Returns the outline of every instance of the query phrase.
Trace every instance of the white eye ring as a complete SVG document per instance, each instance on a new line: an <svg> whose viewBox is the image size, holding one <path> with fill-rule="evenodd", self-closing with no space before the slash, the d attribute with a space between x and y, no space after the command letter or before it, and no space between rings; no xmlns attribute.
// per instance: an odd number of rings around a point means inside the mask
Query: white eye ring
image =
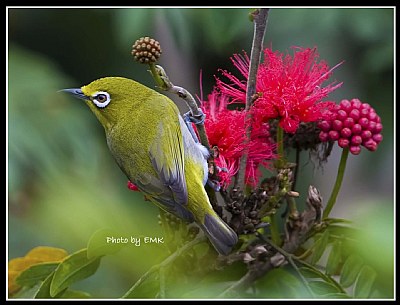
<svg viewBox="0 0 400 305"><path fill-rule="evenodd" d="M111 102L111 98L108 92L100 91L95 93L92 96L92 100L95 105L100 108L104 108Z"/></svg>

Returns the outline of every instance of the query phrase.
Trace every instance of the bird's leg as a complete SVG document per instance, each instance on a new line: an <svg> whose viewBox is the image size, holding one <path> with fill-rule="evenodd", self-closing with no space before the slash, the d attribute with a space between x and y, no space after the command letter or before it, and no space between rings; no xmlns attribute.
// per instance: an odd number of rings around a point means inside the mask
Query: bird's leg
<svg viewBox="0 0 400 305"><path fill-rule="evenodd" d="M207 184L207 185L211 187L214 191L219 192L221 188L220 183L219 185L218 181L214 181L209 178L208 177Z"/></svg>
<svg viewBox="0 0 400 305"><path fill-rule="evenodd" d="M197 124L195 125L203 124L205 120L205 114L199 108L200 114L195 116L194 116L191 111L188 112L183 115L183 116L185 123L189 130L193 138L196 143L200 143L199 142L198 138L193 128L192 123Z"/></svg>
<svg viewBox="0 0 400 305"><path fill-rule="evenodd" d="M193 115L191 111L188 112L183 115L183 118L186 125L193 138L196 143L200 143L198 138L194 130L192 123L196 124L196 125L204 123L206 115L204 114L200 108L199 107L200 114L196 116ZM210 178L210 174L207 180L207 185L211 187L214 191L219 192L221 188L219 182L214 180ZM219 167L218 170L220 170Z"/></svg>

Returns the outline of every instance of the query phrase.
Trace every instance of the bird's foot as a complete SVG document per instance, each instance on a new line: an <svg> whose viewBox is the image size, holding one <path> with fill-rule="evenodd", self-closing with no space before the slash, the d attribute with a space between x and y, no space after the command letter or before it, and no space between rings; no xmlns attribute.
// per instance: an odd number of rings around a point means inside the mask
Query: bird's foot
<svg viewBox="0 0 400 305"><path fill-rule="evenodd" d="M197 124L203 124L205 119L205 114L199 108L200 114L197 116L193 116L191 112L190 111L184 114L183 117L184 120L187 127L188 127L189 131L191 134L196 143L199 143L199 140L196 134L192 125L192 123Z"/></svg>
<svg viewBox="0 0 400 305"><path fill-rule="evenodd" d="M214 191L219 192L221 188L221 186L219 182L214 180L208 179L207 181L207 185L209 185Z"/></svg>
<svg viewBox="0 0 400 305"><path fill-rule="evenodd" d="M188 112L183 115L184 119L197 125L201 124L205 124L204 123L206 116L201 109L202 108L198 108L199 114L197 115L193 115L190 110L189 112Z"/></svg>

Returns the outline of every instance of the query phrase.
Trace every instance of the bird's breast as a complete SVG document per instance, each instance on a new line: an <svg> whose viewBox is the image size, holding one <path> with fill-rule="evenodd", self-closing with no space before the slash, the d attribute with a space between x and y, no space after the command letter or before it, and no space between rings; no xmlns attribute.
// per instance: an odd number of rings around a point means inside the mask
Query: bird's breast
<svg viewBox="0 0 400 305"><path fill-rule="evenodd" d="M145 128L137 129L131 127L133 126L118 126L112 129L107 135L107 145L117 164L125 174L131 181L135 181L140 173L148 173L155 174L149 156L149 141L146 141ZM151 136L151 134L147 134L147 136Z"/></svg>

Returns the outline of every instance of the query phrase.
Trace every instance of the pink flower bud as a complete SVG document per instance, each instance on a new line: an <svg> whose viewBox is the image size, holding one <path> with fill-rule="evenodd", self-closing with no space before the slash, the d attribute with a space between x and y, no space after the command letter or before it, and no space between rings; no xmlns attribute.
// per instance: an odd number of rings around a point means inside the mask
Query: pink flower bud
<svg viewBox="0 0 400 305"><path fill-rule="evenodd" d="M357 146L361 144L362 143L362 139L361 136L357 135L353 136L352 136L351 140L351 144L353 145L357 145Z"/></svg>
<svg viewBox="0 0 400 305"><path fill-rule="evenodd" d="M338 120L334 120L332 123L332 128L337 131L340 131L342 129L343 125L342 121Z"/></svg>
<svg viewBox="0 0 400 305"><path fill-rule="evenodd" d="M369 120L366 118L360 118L358 122L358 123L363 129L367 129L369 125Z"/></svg>
<svg viewBox="0 0 400 305"><path fill-rule="evenodd" d="M327 132L321 131L319 135L319 139L323 142L325 142L329 141L329 134Z"/></svg>
<svg viewBox="0 0 400 305"><path fill-rule="evenodd" d="M374 121L370 121L368 127L368 129L372 131L373 133L376 127L376 122Z"/></svg>
<svg viewBox="0 0 400 305"><path fill-rule="evenodd" d="M363 144L367 149L371 151L375 151L377 148L377 143L372 139L370 139Z"/></svg>
<svg viewBox="0 0 400 305"><path fill-rule="evenodd" d="M367 130L363 130L361 133L361 138L364 140L369 140L367 139L371 138L372 134L371 131Z"/></svg>
<svg viewBox="0 0 400 305"><path fill-rule="evenodd" d="M361 108L362 104L359 99L352 99L351 102L353 109L357 109Z"/></svg>
<svg viewBox="0 0 400 305"><path fill-rule="evenodd" d="M360 134L362 130L362 128L360 124L354 124L354 125L351 130L353 134Z"/></svg>
<svg viewBox="0 0 400 305"><path fill-rule="evenodd" d="M352 128L352 127L354 124L355 123L353 118L349 117L345 119L343 123L344 128L345 127Z"/></svg>
<svg viewBox="0 0 400 305"><path fill-rule="evenodd" d="M329 122L325 120L321 121L318 124L318 126L322 131L327 132L331 129L331 125L330 122Z"/></svg>
<svg viewBox="0 0 400 305"><path fill-rule="evenodd" d="M370 104L366 103L362 103L362 109L366 109L367 110L371 109L371 108Z"/></svg>
<svg viewBox="0 0 400 305"><path fill-rule="evenodd" d="M358 109L354 109L349 113L349 117L353 118L355 121L359 121L358 120L360 117L360 111Z"/></svg>
<svg viewBox="0 0 400 305"><path fill-rule="evenodd" d="M333 141L335 141L339 139L339 132L334 130L330 130L328 134L329 134L329 138Z"/></svg>
<svg viewBox="0 0 400 305"><path fill-rule="evenodd" d="M347 113L343 110L338 110L337 115L337 119L343 121L347 118Z"/></svg>
<svg viewBox="0 0 400 305"><path fill-rule="evenodd" d="M368 117L368 116L370 112L370 110L368 109L362 108L364 109L361 109L360 113L360 117Z"/></svg>
<svg viewBox="0 0 400 305"><path fill-rule="evenodd" d="M352 107L351 102L345 99L341 101L340 104L340 108L344 110L348 113L351 111Z"/></svg>
<svg viewBox="0 0 400 305"><path fill-rule="evenodd" d="M345 138L349 138L350 137L352 133L350 129L346 127L347 128L344 128L342 129L340 135L341 133L341 136Z"/></svg>
<svg viewBox="0 0 400 305"><path fill-rule="evenodd" d="M382 131L383 127L383 126L382 124L378 122L378 124L377 122L373 131L376 133L380 133Z"/></svg>
<svg viewBox="0 0 400 305"><path fill-rule="evenodd" d="M374 111L370 111L369 115L368 116L368 117L370 121L375 121L375 123L378 116Z"/></svg>
<svg viewBox="0 0 400 305"><path fill-rule="evenodd" d="M353 155L357 155L360 154L361 150L361 147L359 146L350 146L349 150L351 154L352 153Z"/></svg>
<svg viewBox="0 0 400 305"><path fill-rule="evenodd" d="M378 133L380 134L374 134L372 137L372 138L378 145L383 139L383 138L382 134Z"/></svg>
<svg viewBox="0 0 400 305"><path fill-rule="evenodd" d="M338 145L343 148L347 147L348 146L349 146L350 141L348 139L344 138L340 138L338 141Z"/></svg>

